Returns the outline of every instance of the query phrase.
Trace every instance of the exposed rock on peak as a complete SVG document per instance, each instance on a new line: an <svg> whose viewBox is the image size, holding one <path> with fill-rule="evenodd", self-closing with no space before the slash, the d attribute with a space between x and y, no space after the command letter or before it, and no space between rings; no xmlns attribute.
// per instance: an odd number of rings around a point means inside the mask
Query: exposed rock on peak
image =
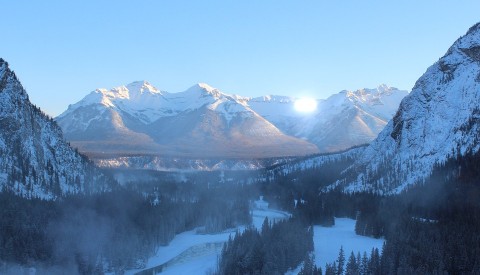
<svg viewBox="0 0 480 275"><path fill-rule="evenodd" d="M9 68L7 63L1 58L0 66L0 188L27 197L38 197L50 199L67 194L97 192L110 188L109 181L93 165L90 161L71 148L63 138L61 130L53 120L45 115L42 111L31 104L27 94L15 75Z"/></svg>
<svg viewBox="0 0 480 275"><path fill-rule="evenodd" d="M346 184L347 190L357 191L364 190L375 191L383 193L394 193L402 191L410 185L420 182L431 173L434 164L445 162L448 158L477 152L480 148L480 83L479 79L480 69L480 64L477 60L477 50L480 44L480 25L476 24L467 34L457 40L440 60L426 70L424 75L419 78L410 94L402 101L396 114L371 145L366 148L364 154L352 169L363 172L358 176L349 177L342 182Z"/></svg>

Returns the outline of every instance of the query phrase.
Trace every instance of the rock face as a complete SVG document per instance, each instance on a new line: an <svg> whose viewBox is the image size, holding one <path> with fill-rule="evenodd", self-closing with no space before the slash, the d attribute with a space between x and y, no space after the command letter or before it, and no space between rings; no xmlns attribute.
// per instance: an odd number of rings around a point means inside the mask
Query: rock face
<svg viewBox="0 0 480 275"><path fill-rule="evenodd" d="M258 158L313 154L318 152L317 147L309 142L284 134L271 123L251 109L243 98L226 94L203 83L194 86L182 93L169 93L160 91L146 82L135 82L128 85L109 90L99 89L91 93L79 102L71 106L56 119L64 131L67 139L82 152L94 157L104 157L138 155L159 155L165 157L213 158L219 157L228 158Z"/></svg>
<svg viewBox="0 0 480 275"><path fill-rule="evenodd" d="M251 108L271 122L286 134L307 140L317 146L321 152L331 152L340 151L355 146L369 143L374 140L387 123L393 116L401 101L409 92L400 90L383 84L374 89L362 89L354 91L343 91L324 100L318 100L318 106L317 111L311 114L306 114L299 112L294 109L295 98L273 96L269 96L250 99L248 103Z"/></svg>
<svg viewBox="0 0 480 275"><path fill-rule="evenodd" d="M109 179L100 173L87 158L81 155L73 149L69 145L63 138L61 129L52 119L48 117L38 108L31 104L27 94L14 73L9 68L8 63L0 58L0 186L3 191L7 190L26 197L38 197L46 199L51 199L65 194L98 192L111 188Z"/></svg>
<svg viewBox="0 0 480 275"><path fill-rule="evenodd" d="M352 191L374 191L382 193L399 193L410 185L420 182L431 173L435 164L441 163L452 157L479 152L480 146L480 23L470 28L467 33L456 41L442 58L428 69L425 73L416 83L411 93L401 103L397 113L375 140L365 150L362 156L350 170L351 176L336 184L345 184L346 189Z"/></svg>

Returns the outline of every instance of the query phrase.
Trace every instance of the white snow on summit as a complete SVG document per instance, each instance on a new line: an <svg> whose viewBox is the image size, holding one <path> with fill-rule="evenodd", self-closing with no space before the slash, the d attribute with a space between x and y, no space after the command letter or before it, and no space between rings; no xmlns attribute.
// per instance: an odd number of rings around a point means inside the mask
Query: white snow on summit
<svg viewBox="0 0 480 275"><path fill-rule="evenodd" d="M162 92L152 86L147 82L134 82L134 83L109 90L99 89L91 93L79 102L70 107L56 119L69 140L83 152L90 156L109 155L121 156L126 154L155 155L183 157L238 157L247 158L270 157L313 154L318 152L316 146L305 141L284 134L276 127L249 107L245 98L229 95L204 83L199 83L180 93L172 93Z"/></svg>
<svg viewBox="0 0 480 275"><path fill-rule="evenodd" d="M342 91L324 100L317 100L318 105L316 111L309 113L302 113L295 110L294 105L297 98L281 96L269 96L253 98L248 101L249 106L256 112L264 117L286 134L307 140L317 145L321 152L331 152L344 150L351 147L371 142L393 116L401 100L409 93L383 84L374 89L364 89L353 91Z"/></svg>
<svg viewBox="0 0 480 275"><path fill-rule="evenodd" d="M373 191L381 193L399 193L410 185L420 182L430 174L435 164L444 162L449 158L470 153L477 153L480 149L480 22L468 30L466 35L458 39L441 59L426 70L424 75L419 78L410 94L402 102L396 114L374 142L366 148L363 155L357 162L352 171L364 171L358 175L353 172L354 178L348 177L336 184L346 184L346 189L350 191Z"/></svg>

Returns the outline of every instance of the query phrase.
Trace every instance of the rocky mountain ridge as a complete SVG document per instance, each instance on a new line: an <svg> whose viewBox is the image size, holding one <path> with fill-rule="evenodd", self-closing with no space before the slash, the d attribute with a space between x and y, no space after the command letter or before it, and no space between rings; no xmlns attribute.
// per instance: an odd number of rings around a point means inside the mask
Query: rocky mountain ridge
<svg viewBox="0 0 480 275"><path fill-rule="evenodd" d="M112 188L110 179L106 177L85 157L81 155L64 140L60 127L50 118L30 102L28 95L15 74L9 67L6 61L0 58L0 188L5 191L9 191L25 197L37 197L45 199L52 199L69 194L101 192Z"/></svg>
<svg viewBox="0 0 480 275"><path fill-rule="evenodd" d="M400 101L408 92L382 85L375 89L366 89L355 91L343 91L324 100L318 100L319 106L316 112L306 114L294 109L296 98L281 96L270 96L251 98L227 94L204 83L200 83L180 93L170 93L159 90L146 81L140 81L108 90L104 89L97 89L78 102L72 105L56 119L65 132L65 136L81 151L96 159L147 155L151 156L193 158L239 158L243 159L296 156L343 150L350 147L370 142L383 127L390 118Z"/></svg>
<svg viewBox="0 0 480 275"><path fill-rule="evenodd" d="M402 102L393 118L379 135L365 150L353 167L346 171L347 177L336 184L343 185L345 189L352 192L363 191L371 191L387 194L401 192L413 184L420 183L431 173L435 165L440 165L450 158L478 153L480 147L480 22L472 27L449 48L446 54L430 67L417 81L412 91Z"/></svg>

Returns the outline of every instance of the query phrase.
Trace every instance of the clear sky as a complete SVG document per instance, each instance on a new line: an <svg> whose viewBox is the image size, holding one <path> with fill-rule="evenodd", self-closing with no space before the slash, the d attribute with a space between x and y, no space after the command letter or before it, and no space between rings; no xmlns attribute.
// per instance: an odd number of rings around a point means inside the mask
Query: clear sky
<svg viewBox="0 0 480 275"><path fill-rule="evenodd" d="M480 1L411 0L401 1L322 1L246 0L228 1L149 1L145 0L131 1L84 0L80 1L53 1L0 0L0 56L8 61L17 74L30 96L32 102L54 117L97 87L109 88L140 80L147 80L159 89L178 93L199 82L205 82L225 92L249 96L272 94L324 98L343 89L351 90L366 87L375 87L383 83L409 91L426 69L447 51L448 47L472 25L480 20Z"/></svg>

